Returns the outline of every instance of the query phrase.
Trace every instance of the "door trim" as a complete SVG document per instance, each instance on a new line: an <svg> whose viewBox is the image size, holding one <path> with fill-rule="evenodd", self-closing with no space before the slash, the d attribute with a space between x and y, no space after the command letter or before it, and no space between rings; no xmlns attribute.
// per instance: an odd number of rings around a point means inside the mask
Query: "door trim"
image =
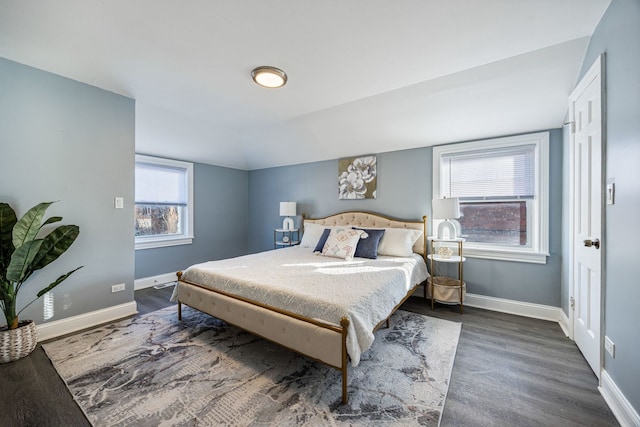
<svg viewBox="0 0 640 427"><path fill-rule="evenodd" d="M594 79L600 77L601 115L601 195L605 195L606 171L606 102L605 79L605 54L601 53L597 58L569 96L569 122L571 126L570 132L569 163L569 237L570 241L569 248L569 288L567 306L569 308L568 337L573 340L574 336L575 312L572 306L571 302L575 295L575 274L574 270L575 262L575 195L575 133L574 129L575 123L575 117L574 104L577 99ZM600 303L599 372L595 373L600 382L604 364L605 309L606 270L605 265L606 253L605 198L601 196L601 241L604 242L600 250Z"/></svg>

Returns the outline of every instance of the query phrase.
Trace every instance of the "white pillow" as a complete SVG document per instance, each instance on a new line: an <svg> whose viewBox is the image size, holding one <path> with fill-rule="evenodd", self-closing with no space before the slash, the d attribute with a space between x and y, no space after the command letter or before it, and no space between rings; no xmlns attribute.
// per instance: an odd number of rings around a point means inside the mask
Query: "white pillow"
<svg viewBox="0 0 640 427"><path fill-rule="evenodd" d="M407 257L413 255L413 246L418 239L422 234L422 230L412 229L390 228L385 228L385 232L378 246L378 254L381 255Z"/></svg>
<svg viewBox="0 0 640 427"><path fill-rule="evenodd" d="M313 223L304 223L304 232L301 240L300 247L310 248L314 249L318 243L319 240L325 228L330 228L319 224Z"/></svg>
<svg viewBox="0 0 640 427"><path fill-rule="evenodd" d="M329 235L321 253L324 256L339 258L349 260L353 259L359 239L368 237L367 233L362 230L357 230L350 227L341 227L332 229Z"/></svg>

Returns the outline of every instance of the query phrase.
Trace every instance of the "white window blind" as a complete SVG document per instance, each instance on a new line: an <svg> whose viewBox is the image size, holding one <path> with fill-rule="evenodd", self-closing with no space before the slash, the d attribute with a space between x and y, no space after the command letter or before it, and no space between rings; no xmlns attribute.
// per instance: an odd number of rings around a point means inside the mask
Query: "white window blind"
<svg viewBox="0 0 640 427"><path fill-rule="evenodd" d="M136 250L178 245L191 244L193 239L194 223L193 163L136 154L135 166L135 246Z"/></svg>
<svg viewBox="0 0 640 427"><path fill-rule="evenodd" d="M186 206L188 202L187 192L188 192L186 169L168 167L136 162L135 171L135 192L136 204L153 205L171 205Z"/></svg>
<svg viewBox="0 0 640 427"><path fill-rule="evenodd" d="M533 144L473 151L442 154L441 160L442 194L451 197L457 197L463 200L471 200L532 199L536 197L536 171L535 154L536 146Z"/></svg>

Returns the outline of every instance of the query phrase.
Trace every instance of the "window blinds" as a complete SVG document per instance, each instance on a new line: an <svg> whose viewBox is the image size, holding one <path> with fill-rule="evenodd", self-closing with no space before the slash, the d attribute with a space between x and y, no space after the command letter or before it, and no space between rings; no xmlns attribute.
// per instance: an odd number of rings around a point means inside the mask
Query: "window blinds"
<svg viewBox="0 0 640 427"><path fill-rule="evenodd" d="M535 198L535 154L536 146L532 144L512 147L444 154L441 158L441 179L442 195L449 197L458 197L463 200L480 199L488 200L511 199L528 199Z"/></svg>
<svg viewBox="0 0 640 427"><path fill-rule="evenodd" d="M162 166L136 162L135 167L135 196L136 204L161 205L176 205L187 206L187 198L186 171L185 169Z"/></svg>

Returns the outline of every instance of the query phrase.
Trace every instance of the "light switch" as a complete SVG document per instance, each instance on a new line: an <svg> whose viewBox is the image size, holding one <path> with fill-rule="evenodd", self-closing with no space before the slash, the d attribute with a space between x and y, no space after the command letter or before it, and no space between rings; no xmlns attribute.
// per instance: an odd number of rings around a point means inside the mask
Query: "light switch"
<svg viewBox="0 0 640 427"><path fill-rule="evenodd" d="M115 197L115 208L118 209L122 209L124 206L124 198L122 197Z"/></svg>
<svg viewBox="0 0 640 427"><path fill-rule="evenodd" d="M615 201L615 183L613 182L609 182L606 187L606 204L609 205L613 205Z"/></svg>

